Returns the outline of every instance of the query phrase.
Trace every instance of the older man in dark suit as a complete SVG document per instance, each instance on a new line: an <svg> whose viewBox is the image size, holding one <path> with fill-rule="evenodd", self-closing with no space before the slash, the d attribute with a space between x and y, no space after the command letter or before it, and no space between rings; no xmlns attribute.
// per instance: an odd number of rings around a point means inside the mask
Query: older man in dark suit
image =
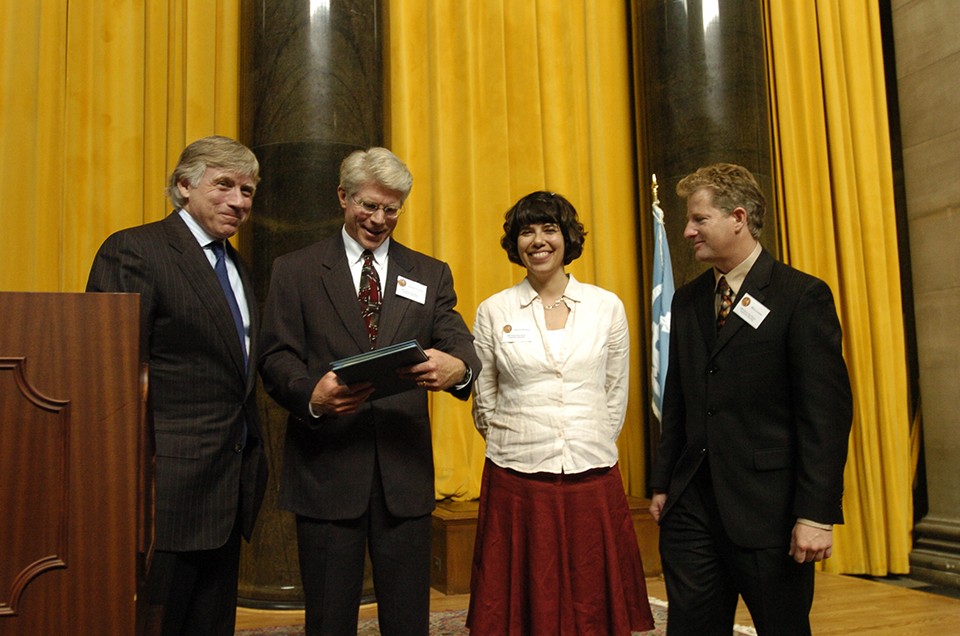
<svg viewBox="0 0 960 636"><path fill-rule="evenodd" d="M266 486L266 469L255 401L257 311L252 282L237 254L227 241L249 216L259 175L258 161L251 151L232 139L216 136L199 139L184 150L169 180L168 194L177 209L161 221L117 232L104 241L92 266L86 291L140 293L142 350L149 359L149 407L155 434L156 478L155 550L138 606L142 631L172 636L227 635L234 634L241 535L249 539Z"/></svg>
<svg viewBox="0 0 960 636"><path fill-rule="evenodd" d="M381 631L384 635L413 636L428 634L431 513L434 507L434 473L427 391L445 391L466 400L480 367L468 329L457 311L452 275L447 264L411 250L390 239L413 180L406 166L386 148L372 148L351 153L341 164L338 196L345 218L340 234L275 260L265 314L260 370L268 393L289 411L279 505L296 513L301 576L306 600L306 634L356 634L358 609L361 597L365 547L369 544ZM330 369L331 361L414 338L421 344L430 360L405 369L404 376L417 382L410 390L380 399L369 383L344 386Z"/></svg>
<svg viewBox="0 0 960 636"><path fill-rule="evenodd" d="M680 181L676 191L687 200L687 224L683 235L692 243L696 259L713 267L676 293L672 306L671 346L663 409L662 434L651 479L654 494L650 511L660 524L660 546L669 603L669 634L730 635L739 594L743 596L759 634L810 634L809 611L813 601L814 563L831 556L833 524L842 523L843 472L852 417L851 391L841 348L841 331L830 288L822 281L778 262L758 244L764 211L764 198L752 174L738 165L718 164L702 168Z"/></svg>

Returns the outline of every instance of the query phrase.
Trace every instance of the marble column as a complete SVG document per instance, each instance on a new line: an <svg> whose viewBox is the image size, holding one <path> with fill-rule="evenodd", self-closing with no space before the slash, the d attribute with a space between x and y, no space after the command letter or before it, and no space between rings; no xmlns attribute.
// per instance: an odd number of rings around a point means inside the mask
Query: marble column
<svg viewBox="0 0 960 636"><path fill-rule="evenodd" d="M737 163L748 168L758 180L769 203L761 242L776 254L776 234L771 173L772 156L761 1L719 2L708 0L632 0L634 15L634 46L636 67L641 191L650 203L649 182L651 173L657 175L677 287L704 271L681 236L685 222L685 203L674 194L679 179L702 166L717 162Z"/></svg>
<svg viewBox="0 0 960 636"><path fill-rule="evenodd" d="M241 138L256 154L262 166L253 215L241 239L242 252L254 271L257 296L261 303L266 298L272 262L277 257L340 231L343 219L336 194L340 161L354 149L382 144L383 114L380 0L242 0L241 12L242 43L240 81ZM270 483L252 543L244 546L241 562L240 603L244 606L278 608L303 606L293 515L277 510L277 483L281 472L286 413L261 391L261 411L269 443Z"/></svg>
<svg viewBox="0 0 960 636"><path fill-rule="evenodd" d="M767 199L767 211L761 241L770 252L778 254L775 201L773 195L770 120L761 0L722 3L714 0L631 0L635 96L637 107L638 164L640 193L640 239L645 248L638 253L639 266L649 281L649 255L652 251L651 174L657 174L658 194L664 214L676 286L689 282L704 270L683 238L686 211L685 202L675 194L676 183L684 176L702 166L718 162L736 163L747 167L757 179ZM652 416L647 448L654 449L659 436L659 425Z"/></svg>

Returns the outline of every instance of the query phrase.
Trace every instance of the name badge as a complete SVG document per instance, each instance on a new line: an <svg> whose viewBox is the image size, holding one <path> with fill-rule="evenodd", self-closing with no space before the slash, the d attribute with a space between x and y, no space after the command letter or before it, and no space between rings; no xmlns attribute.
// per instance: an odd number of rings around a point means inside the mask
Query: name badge
<svg viewBox="0 0 960 636"><path fill-rule="evenodd" d="M533 342L534 338L535 328L530 325L514 325L506 324L502 329L501 342L508 343Z"/></svg>
<svg viewBox="0 0 960 636"><path fill-rule="evenodd" d="M755 329L757 329L770 312L770 309L764 306L761 302L754 298L749 294L744 294L734 309L734 313L741 317L745 322Z"/></svg>
<svg viewBox="0 0 960 636"><path fill-rule="evenodd" d="M425 301L427 289L425 285L398 275L396 291L396 295L409 299L422 305Z"/></svg>

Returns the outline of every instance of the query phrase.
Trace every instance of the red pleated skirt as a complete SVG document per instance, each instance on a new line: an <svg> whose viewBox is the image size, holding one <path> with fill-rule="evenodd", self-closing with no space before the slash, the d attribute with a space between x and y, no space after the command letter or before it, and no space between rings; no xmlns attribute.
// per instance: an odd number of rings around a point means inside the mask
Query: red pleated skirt
<svg viewBox="0 0 960 636"><path fill-rule="evenodd" d="M499 467L487 459L483 471L467 624L472 636L543 635L613 636L655 628L648 601L640 553L618 466L573 475L525 474Z"/></svg>

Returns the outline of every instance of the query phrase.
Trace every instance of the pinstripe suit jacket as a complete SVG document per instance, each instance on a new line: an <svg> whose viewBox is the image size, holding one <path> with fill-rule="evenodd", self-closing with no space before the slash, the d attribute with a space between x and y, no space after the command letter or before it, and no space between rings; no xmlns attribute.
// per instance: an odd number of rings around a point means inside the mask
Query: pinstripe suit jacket
<svg viewBox="0 0 960 636"><path fill-rule="evenodd" d="M248 540L266 487L266 466L255 399L254 361L257 348L258 313L251 280L234 249L227 247L241 275L251 319L250 361L245 369L243 354L226 299L205 253L176 211L161 221L117 232L106 239L93 262L86 291L140 293L142 354L149 356L149 409L153 422L156 456L156 550L191 551L218 548L226 542L239 517L241 530ZM244 421L248 430L246 448L240 449Z"/></svg>
<svg viewBox="0 0 960 636"><path fill-rule="evenodd" d="M669 493L660 521L667 517L706 458L723 526L735 544L752 549L788 546L791 530L798 517L829 524L842 522L843 472L852 417L852 400L847 371L841 352L841 330L830 289L823 281L778 262L764 250L744 280L735 304L749 294L771 311L756 329L732 311L719 335L715 327L714 273L710 270L677 291L673 300L669 364L664 397L662 433L651 477L651 488Z"/></svg>
<svg viewBox="0 0 960 636"><path fill-rule="evenodd" d="M312 390L334 360L369 350L369 344L340 234L275 260L265 312L260 367L266 391L289 412L280 495L280 507L312 518L332 520L359 518L367 509L376 460L379 464L387 507L397 517L415 517L428 514L434 509L434 473L427 391L416 389L378 400L367 401L358 413L349 416L312 418L308 410ZM404 247L391 238L379 327L378 347L416 338L423 348L435 348L460 359L478 376L481 366L473 346L473 338L459 313L455 312L456 299L451 272L447 264ZM426 298L421 303L396 295L399 275L426 286ZM471 385L450 392L460 399L468 399Z"/></svg>

